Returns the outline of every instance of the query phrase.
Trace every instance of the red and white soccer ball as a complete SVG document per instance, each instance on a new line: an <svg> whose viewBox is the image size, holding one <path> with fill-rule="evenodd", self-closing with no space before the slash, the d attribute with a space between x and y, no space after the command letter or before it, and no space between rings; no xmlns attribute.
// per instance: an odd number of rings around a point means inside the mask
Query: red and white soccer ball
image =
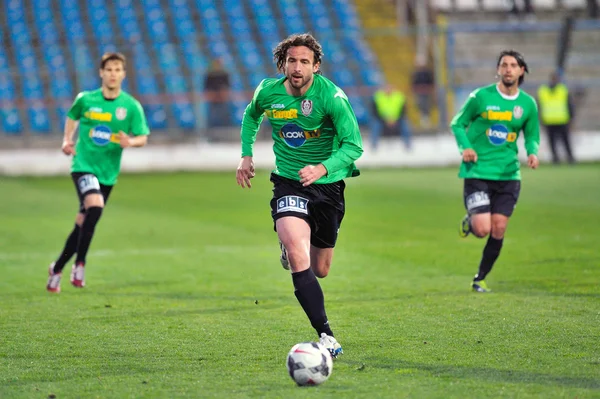
<svg viewBox="0 0 600 399"><path fill-rule="evenodd" d="M319 343L315 342L305 342L296 344L292 347L288 354L286 363L289 374L294 381L300 386L311 385L318 385L326 381L332 373L333 365L332 357L327 349Z"/></svg>

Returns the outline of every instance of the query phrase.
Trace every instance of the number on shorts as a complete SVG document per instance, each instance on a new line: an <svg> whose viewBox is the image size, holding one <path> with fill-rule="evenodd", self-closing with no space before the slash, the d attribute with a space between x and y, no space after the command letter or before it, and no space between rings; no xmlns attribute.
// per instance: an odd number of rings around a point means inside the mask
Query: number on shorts
<svg viewBox="0 0 600 399"><path fill-rule="evenodd" d="M87 174L82 176L78 179L78 184L80 192L83 194L91 190L100 190L100 185L98 180L97 177L91 174Z"/></svg>

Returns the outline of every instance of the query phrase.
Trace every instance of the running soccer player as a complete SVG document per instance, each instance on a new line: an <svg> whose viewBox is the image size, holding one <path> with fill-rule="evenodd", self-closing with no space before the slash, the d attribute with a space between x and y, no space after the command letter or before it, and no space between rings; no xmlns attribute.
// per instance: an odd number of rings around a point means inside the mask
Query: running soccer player
<svg viewBox="0 0 600 399"><path fill-rule="evenodd" d="M269 178L274 186L271 202L271 212L282 250L280 260L285 269L290 269L296 297L320 338L321 342L335 358L342 353L342 348L335 338L326 315L323 292L316 277L323 278L328 275L339 230L345 211L344 178L358 176L359 172L354 163L363 153L362 141L356 117L345 93L338 87L320 74L322 47L311 34L294 34L280 42L273 51L277 69L285 75L281 79L267 78L260 83L244 113L241 130L242 157L236 172L237 182L242 188L251 186L250 179L254 177L253 148L259 126L265 114L273 128L274 151L276 167Z"/></svg>
<svg viewBox="0 0 600 399"><path fill-rule="evenodd" d="M538 167L539 161L537 156L540 140L537 105L533 97L518 88L524 82L524 74L529 71L524 58L518 51L506 50L500 53L497 62L497 75L501 78L498 82L475 90L469 96L462 108L453 119L450 126L462 155L459 177L464 179L464 202L467 212L460 225L459 232L463 238L471 233L480 238L489 237L484 248L478 271L470 285L475 292L491 292L484 280L492 268L500 253L509 218L511 217L519 196L521 175L518 157L517 138L522 130L524 135L528 166L534 170Z"/></svg>
<svg viewBox="0 0 600 399"><path fill-rule="evenodd" d="M66 119L62 149L64 154L73 156L72 160L71 175L80 203L79 211L76 217L74 228L68 237L64 247L57 259L50 264L47 291L55 293L60 292L60 282L63 268L76 252L77 256L71 272L70 280L73 286L80 288L85 286L84 276L86 261L86 257L97 224L119 173L122 153L124 148L145 146L149 130L141 104L133 97L120 88L125 77L126 57L119 53L106 53L101 58L99 73L102 83L101 88L93 91L83 92L76 97ZM79 137L75 146L73 136L79 124Z"/></svg>

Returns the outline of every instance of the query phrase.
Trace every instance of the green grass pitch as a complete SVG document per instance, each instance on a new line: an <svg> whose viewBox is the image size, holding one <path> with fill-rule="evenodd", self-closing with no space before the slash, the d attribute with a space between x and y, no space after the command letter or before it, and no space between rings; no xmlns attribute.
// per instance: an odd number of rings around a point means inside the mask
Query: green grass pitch
<svg viewBox="0 0 600 399"><path fill-rule="evenodd" d="M271 187L266 170L259 172L250 191L236 187L234 172L123 175L100 221L88 258L85 289L71 288L66 272L59 296L45 292L47 264L55 258L73 224L77 203L70 178L0 178L0 398L196 398L201 397L242 398L599 398L600 388L600 165L543 166L537 171L524 170L521 198L509 225L502 254L487 281L494 293L481 295L469 291L485 241L457 236L458 222L463 215L462 186L455 169L363 170L362 177L347 180L347 210L330 275L322 281L330 322L346 353L335 362L332 377L320 387L297 388L286 372L285 355L295 343L317 338L294 296L291 279L278 263L278 246L269 213Z"/></svg>

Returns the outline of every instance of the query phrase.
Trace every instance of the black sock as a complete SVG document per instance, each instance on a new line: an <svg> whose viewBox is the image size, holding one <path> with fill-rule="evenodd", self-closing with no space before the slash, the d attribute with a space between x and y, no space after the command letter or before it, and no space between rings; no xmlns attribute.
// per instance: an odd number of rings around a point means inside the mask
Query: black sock
<svg viewBox="0 0 600 399"><path fill-rule="evenodd" d="M330 329L324 306L324 296L321 288L311 268L301 272L292 273L292 277L295 290L295 295L305 312L314 328L319 336L324 333L333 337L333 333Z"/></svg>
<svg viewBox="0 0 600 399"><path fill-rule="evenodd" d="M81 228L76 223L74 228L67 239L64 247L61 253L55 262L54 269L54 273L60 273L66 264L76 252Z"/></svg>
<svg viewBox="0 0 600 399"><path fill-rule="evenodd" d="M86 210L85 219L82 225L81 230L79 237L77 251L76 264L85 264L86 258L87 253L95 230L96 225L102 213L103 209L102 207L91 207Z"/></svg>
<svg viewBox="0 0 600 399"><path fill-rule="evenodd" d="M484 280L487 275L491 270L500 253L502 246L503 242L503 238L499 239L495 239L490 235L486 244L484 248L482 258L479 266L479 270L477 275L475 276L474 281Z"/></svg>

